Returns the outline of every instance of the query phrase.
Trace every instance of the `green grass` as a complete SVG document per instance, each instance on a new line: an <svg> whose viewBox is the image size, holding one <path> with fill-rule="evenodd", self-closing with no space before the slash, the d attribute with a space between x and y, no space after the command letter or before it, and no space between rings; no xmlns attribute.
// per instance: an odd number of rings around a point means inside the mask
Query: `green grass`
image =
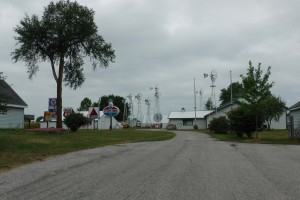
<svg viewBox="0 0 300 200"><path fill-rule="evenodd" d="M0 129L0 172L25 164L44 159L50 156L91 148L134 142L157 141L170 139L175 136L175 134L167 131L153 131L129 129L123 129L108 131L110 130L95 130L97 131L89 130L81 130L75 133L69 132L61 134L55 133L33 132L20 129L14 130L4 130Z"/></svg>
<svg viewBox="0 0 300 200"><path fill-rule="evenodd" d="M253 135L253 139L250 139L246 137L240 138L233 134L218 134L212 133L208 130L199 130L199 132L203 132L209 134L211 137L221 141L235 142L248 143L252 143L271 144L285 144L300 145L300 139L289 139L287 130L280 130L262 131L258 132L259 138L258 142L255 137L255 132Z"/></svg>

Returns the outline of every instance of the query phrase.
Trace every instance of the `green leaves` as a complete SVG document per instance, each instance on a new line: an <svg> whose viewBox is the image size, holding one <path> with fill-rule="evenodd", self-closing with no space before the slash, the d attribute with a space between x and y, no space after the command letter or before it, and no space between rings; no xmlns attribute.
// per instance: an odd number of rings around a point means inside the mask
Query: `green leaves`
<svg viewBox="0 0 300 200"><path fill-rule="evenodd" d="M24 61L27 67L27 71L30 79L39 71L38 62L50 61L55 79L62 78L66 85L74 89L80 87L83 83L85 79L83 73L84 57L89 56L94 70L98 67L108 67L110 62L114 62L115 56L111 44L105 42L102 36L98 35L97 31L97 27L94 21L94 16L95 12L91 9L80 5L76 2L71 2L68 0L62 0L55 3L51 2L44 10L44 12L40 20L36 15L29 16L26 14L24 18L15 29L18 36L15 38L19 47L12 53L12 57L15 62L20 61ZM59 70L58 67L63 67L63 70Z"/></svg>
<svg viewBox="0 0 300 200"><path fill-rule="evenodd" d="M270 95L270 90L272 86L273 88L274 82L268 83L268 80L271 73L271 67L268 67L267 71L264 75L261 67L261 63L259 63L257 69L254 68L251 61L249 61L249 66L247 70L247 75L245 76L241 75L242 81L242 89L241 96L247 103L256 105L266 97Z"/></svg>
<svg viewBox="0 0 300 200"><path fill-rule="evenodd" d="M15 29L17 35L16 39L18 47L11 53L12 57L15 62L22 61L26 64L30 80L39 70L38 63L48 61L50 65L54 78L57 84L57 97L58 101L57 120L57 128L62 127L61 113L62 103L62 82L64 81L65 85L75 89L81 86L85 80L83 69L85 57L89 57L94 70L98 67L108 67L110 62L114 62L115 56L111 44L105 42L103 38L97 32L97 27L94 21L94 11L84 6L79 5L76 1L72 2L68 0L61 0L57 2L52 2L45 8L41 20L35 15L30 17L26 14L24 18Z"/></svg>

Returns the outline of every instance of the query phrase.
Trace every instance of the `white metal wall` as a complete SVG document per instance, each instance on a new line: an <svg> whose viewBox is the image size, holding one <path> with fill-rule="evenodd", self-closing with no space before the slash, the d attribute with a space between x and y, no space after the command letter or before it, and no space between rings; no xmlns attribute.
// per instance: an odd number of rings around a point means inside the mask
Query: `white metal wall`
<svg viewBox="0 0 300 200"><path fill-rule="evenodd" d="M294 120L294 128L297 129L295 128L300 128L300 110L294 110L289 112L291 113L288 115L293 116Z"/></svg>
<svg viewBox="0 0 300 200"><path fill-rule="evenodd" d="M24 128L24 108L10 108L7 112L7 114L5 115L0 114L0 128Z"/></svg>
<svg viewBox="0 0 300 200"><path fill-rule="evenodd" d="M183 123L183 119L170 119L169 122L169 124L173 124L176 125L177 129L192 129L195 127L191 126L184 126ZM197 124L199 129L205 129L206 127L206 119L197 119L196 121L196 125Z"/></svg>

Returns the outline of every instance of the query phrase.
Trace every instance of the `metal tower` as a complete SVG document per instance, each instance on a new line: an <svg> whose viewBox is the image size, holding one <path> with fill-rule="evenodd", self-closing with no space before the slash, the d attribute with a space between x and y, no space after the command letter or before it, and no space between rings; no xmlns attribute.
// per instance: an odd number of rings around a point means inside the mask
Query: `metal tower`
<svg viewBox="0 0 300 200"><path fill-rule="evenodd" d="M160 113L160 101L159 103L160 96L159 87L157 86L155 86L154 90L155 88L154 99L155 97L154 107L154 114L159 113Z"/></svg>
<svg viewBox="0 0 300 200"><path fill-rule="evenodd" d="M217 77L217 73L216 70L212 70L210 74L208 75L209 74L204 74L204 78L207 78L209 76L211 80L211 82L212 82L210 87L211 87L212 92L211 93L211 101L214 102L214 105L217 113L216 99L215 94L215 86L216 88L215 82ZM210 105L210 110L212 110L212 105Z"/></svg>
<svg viewBox="0 0 300 200"><path fill-rule="evenodd" d="M129 106L129 115L128 120L129 118L129 123L130 127L133 127L134 126L133 122L134 116L134 109L133 98L132 94L130 94L127 96L129 100L128 108Z"/></svg>
<svg viewBox="0 0 300 200"><path fill-rule="evenodd" d="M204 110L203 101L203 91L201 88L199 91L200 100L199 105L199 110Z"/></svg>
<svg viewBox="0 0 300 200"><path fill-rule="evenodd" d="M147 107L147 111L146 122L146 126L149 127L150 127L151 123L151 117L150 106L151 104L149 99L147 99L149 98L145 99L145 103Z"/></svg>
<svg viewBox="0 0 300 200"><path fill-rule="evenodd" d="M142 123L142 117L141 104L142 96L139 92L135 97L138 101L137 105L138 103L137 114L136 118L137 120L137 124L138 122Z"/></svg>

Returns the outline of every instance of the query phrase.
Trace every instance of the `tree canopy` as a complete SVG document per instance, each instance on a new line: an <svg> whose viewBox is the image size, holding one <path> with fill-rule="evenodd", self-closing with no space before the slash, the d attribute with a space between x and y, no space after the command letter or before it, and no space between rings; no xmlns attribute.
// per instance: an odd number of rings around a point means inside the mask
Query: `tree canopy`
<svg viewBox="0 0 300 200"><path fill-rule="evenodd" d="M257 120L264 120L265 114L263 110L264 110L264 108L262 102L271 95L270 89L274 86L274 82L269 83L269 79L271 72L271 67L268 67L266 73L264 74L261 68L261 63L259 63L257 69L253 66L251 61L249 61L249 64L246 75L241 75L242 80L242 84L241 97L243 99L240 103L254 111L256 119L256 130L257 130L258 129L258 125L262 123ZM258 140L258 132L256 131L256 137Z"/></svg>
<svg viewBox="0 0 300 200"><path fill-rule="evenodd" d="M52 70L53 76L57 84L57 128L62 127L62 83L74 89L80 87L86 79L83 73L84 57L89 57L94 70L98 67L108 67L110 62L114 62L115 56L111 44L105 42L102 36L98 34L97 26L94 21L94 11L84 6L80 5L76 2L71 2L68 0L61 0L56 3L52 2L45 8L41 19L36 15L30 16L26 14L24 18L20 21L20 25L15 28L17 35L15 38L18 46L12 53L12 57L15 62L22 61L26 63L28 75L30 79L38 72L39 68L38 64L41 62L49 62Z"/></svg>
<svg viewBox="0 0 300 200"><path fill-rule="evenodd" d="M264 119L267 124L268 130L270 130L271 124L273 120L278 121L284 110L285 104L285 102L279 97L273 96L275 95L269 95L271 96L267 96L261 103L263 108L263 111Z"/></svg>
<svg viewBox="0 0 300 200"><path fill-rule="evenodd" d="M232 87L232 100L234 101L238 100L241 96L242 84L241 84L238 82L234 82L231 84L226 88L221 89L221 93L219 99L221 102L220 106L226 105L227 104L231 102L231 85Z"/></svg>
<svg viewBox="0 0 300 200"><path fill-rule="evenodd" d="M212 100L210 96L207 101L206 101L204 105L206 110L212 110L216 108L216 106L215 106L213 101Z"/></svg>
<svg viewBox="0 0 300 200"><path fill-rule="evenodd" d="M90 109L88 108L92 106L92 102L91 99L90 99L86 97L81 101L80 106L77 110L80 111L87 111Z"/></svg>

